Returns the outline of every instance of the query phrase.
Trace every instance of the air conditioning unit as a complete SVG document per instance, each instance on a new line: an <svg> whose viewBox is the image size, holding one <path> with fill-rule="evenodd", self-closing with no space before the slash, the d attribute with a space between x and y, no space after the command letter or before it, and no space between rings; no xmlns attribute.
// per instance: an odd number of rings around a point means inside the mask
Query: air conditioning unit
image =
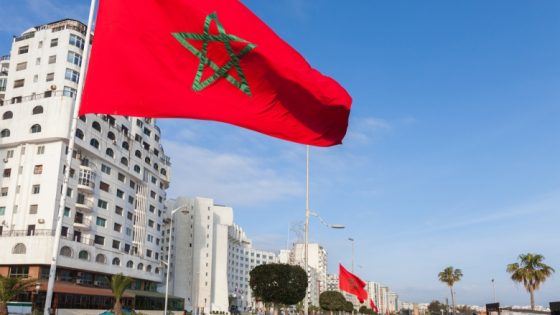
<svg viewBox="0 0 560 315"><path fill-rule="evenodd" d="M3 158L3 162L6 163L8 162L8 158Z"/></svg>
<svg viewBox="0 0 560 315"><path fill-rule="evenodd" d="M94 286L101 286L101 281L94 281Z"/></svg>
<svg viewBox="0 0 560 315"><path fill-rule="evenodd" d="M85 282L81 279L76 279L76 284L82 284Z"/></svg>
<svg viewBox="0 0 560 315"><path fill-rule="evenodd" d="M55 90L57 89L57 86L53 84L53 85L50 86L50 89L54 91Z"/></svg>

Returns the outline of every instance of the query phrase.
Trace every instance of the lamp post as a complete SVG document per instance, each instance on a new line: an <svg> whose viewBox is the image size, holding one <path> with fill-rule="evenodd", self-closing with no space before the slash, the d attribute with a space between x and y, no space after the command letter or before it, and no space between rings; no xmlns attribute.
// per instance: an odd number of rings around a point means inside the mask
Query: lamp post
<svg viewBox="0 0 560 315"><path fill-rule="evenodd" d="M308 255L309 237L309 221L310 215L317 217L321 223L331 228L338 229L342 229L346 226L338 224L330 225L325 222L317 213L310 211L309 204L309 163L310 149L308 144L306 147L306 198L305 217L304 240L304 261L305 271L308 278L308 285L309 283L309 259ZM308 315L309 307L308 303L309 297L309 285L304 298L304 315Z"/></svg>
<svg viewBox="0 0 560 315"><path fill-rule="evenodd" d="M348 238L348 239L351 243L352 247L352 254L351 259L352 257L351 264L351 270L353 274L354 272L354 252L355 254L354 247L354 241L356 241L352 238Z"/></svg>
<svg viewBox="0 0 560 315"><path fill-rule="evenodd" d="M165 301L164 304L164 315L167 315L168 303L169 282L170 268L171 252L173 241L173 218L176 212L182 209L186 209L186 206L181 206L171 211L170 221L169 244L168 242L169 249L168 247L167 263L163 263L167 266L166 279ZM182 211L185 212L185 210Z"/></svg>
<svg viewBox="0 0 560 315"><path fill-rule="evenodd" d="M495 285L495 281L493 277L491 280L492 284L493 294L493 302L496 303L496 298Z"/></svg>

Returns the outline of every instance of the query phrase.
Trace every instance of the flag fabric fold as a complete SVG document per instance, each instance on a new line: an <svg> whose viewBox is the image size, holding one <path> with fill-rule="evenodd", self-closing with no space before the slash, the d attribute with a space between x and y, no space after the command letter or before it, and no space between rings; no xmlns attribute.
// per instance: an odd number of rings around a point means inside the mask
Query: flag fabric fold
<svg viewBox="0 0 560 315"><path fill-rule="evenodd" d="M284 41L238 0L142 0L122 0L116 1L100 0L95 32L80 114L94 113L151 117L189 118L225 122L289 141L318 146L329 146L340 144L346 133L352 98L339 83L313 69L299 53Z"/></svg>
<svg viewBox="0 0 560 315"><path fill-rule="evenodd" d="M373 299L370 298L370 307L375 313L379 313L379 311L373 300Z"/></svg>
<svg viewBox="0 0 560 315"><path fill-rule="evenodd" d="M368 297L368 293L364 288L367 284L361 279L347 270L339 263L339 287L341 290L356 296L360 303L365 303L364 302Z"/></svg>

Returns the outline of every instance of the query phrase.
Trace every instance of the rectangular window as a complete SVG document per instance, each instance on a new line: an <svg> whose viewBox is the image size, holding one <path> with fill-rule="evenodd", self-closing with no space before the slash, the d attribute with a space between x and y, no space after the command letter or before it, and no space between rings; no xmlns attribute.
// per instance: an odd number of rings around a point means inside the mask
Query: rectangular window
<svg viewBox="0 0 560 315"><path fill-rule="evenodd" d="M3 177L8 178L11 176L11 169L9 168L5 168L7 169L4 169L3 173Z"/></svg>
<svg viewBox="0 0 560 315"><path fill-rule="evenodd" d="M148 234L147 237L147 241L149 242L153 242L154 237L152 236L154 235Z"/></svg>
<svg viewBox="0 0 560 315"><path fill-rule="evenodd" d="M39 57L37 58L36 59L36 65L40 65L41 62L41 58Z"/></svg>
<svg viewBox="0 0 560 315"><path fill-rule="evenodd" d="M135 182L131 180L129 184L130 188L135 189L136 184L135 183Z"/></svg>
<svg viewBox="0 0 560 315"><path fill-rule="evenodd" d="M127 236L131 236L132 234L132 229L130 228L126 228L125 233Z"/></svg>
<svg viewBox="0 0 560 315"><path fill-rule="evenodd" d="M120 233L122 229L122 225L118 223L114 223L114 230L115 232L119 232Z"/></svg>
<svg viewBox="0 0 560 315"><path fill-rule="evenodd" d="M107 201L105 201L101 199L99 199L98 202L98 207L103 209L107 209L108 205Z"/></svg>
<svg viewBox="0 0 560 315"><path fill-rule="evenodd" d="M104 242L105 238L103 236L95 235L94 239L94 243L98 245L104 245Z"/></svg>
<svg viewBox="0 0 560 315"><path fill-rule="evenodd" d="M119 189L117 189L116 194L117 197L123 199L124 199L124 191L123 191Z"/></svg>
<svg viewBox="0 0 560 315"><path fill-rule="evenodd" d="M29 46L25 45L27 46L22 46L18 48L18 54L24 54L28 53L29 49Z"/></svg>
<svg viewBox="0 0 560 315"><path fill-rule="evenodd" d="M71 69L66 69L65 75L65 79L66 79L73 82L78 83L79 79L79 72L76 71Z"/></svg>
<svg viewBox="0 0 560 315"><path fill-rule="evenodd" d="M107 174L110 175L111 173L111 168L108 166L104 164L101 165L101 170L102 172Z"/></svg>
<svg viewBox="0 0 560 315"><path fill-rule="evenodd" d="M143 133L148 136L152 135L151 134L151 130L149 130L149 129L145 127L143 130Z"/></svg>
<svg viewBox="0 0 560 315"><path fill-rule="evenodd" d="M69 44L77 47L81 49L85 48L84 47L84 39L76 35L70 34Z"/></svg>
<svg viewBox="0 0 560 315"><path fill-rule="evenodd" d="M2 92L6 91L7 84L7 80L6 78L2 78L1 80L0 78L0 92Z"/></svg>
<svg viewBox="0 0 560 315"><path fill-rule="evenodd" d="M46 77L46 82L49 82L54 80L54 73L48 73Z"/></svg>
<svg viewBox="0 0 560 315"><path fill-rule="evenodd" d="M115 213L122 216L123 212L123 208L118 206L115 206Z"/></svg>
<svg viewBox="0 0 560 315"><path fill-rule="evenodd" d="M44 154L45 150L45 146L38 146L37 149L37 155L41 155Z"/></svg>
<svg viewBox="0 0 560 315"><path fill-rule="evenodd" d="M147 257L151 258L152 256L152 250L147 249L146 254Z"/></svg>
<svg viewBox="0 0 560 315"><path fill-rule="evenodd" d="M106 219L99 217L97 217L96 220L96 224L97 226L106 227Z"/></svg>
<svg viewBox="0 0 560 315"><path fill-rule="evenodd" d="M64 225L61 230L61 236L67 236L68 234L68 227L64 227Z"/></svg>
<svg viewBox="0 0 560 315"><path fill-rule="evenodd" d="M149 206L149 211L152 213L156 212L155 211L155 207L152 205Z"/></svg>
<svg viewBox="0 0 560 315"><path fill-rule="evenodd" d="M37 174L42 174L43 169L43 165L35 165L34 168L34 172L32 173Z"/></svg>
<svg viewBox="0 0 560 315"><path fill-rule="evenodd" d="M118 173L118 180L124 183L125 181L125 175L121 173Z"/></svg>
<svg viewBox="0 0 560 315"><path fill-rule="evenodd" d="M130 252L130 248L131 248L130 244L125 244L124 249L125 252L128 253Z"/></svg>
<svg viewBox="0 0 560 315"><path fill-rule="evenodd" d="M0 206L0 216L6 215L5 214L5 207L4 206Z"/></svg>
<svg viewBox="0 0 560 315"><path fill-rule="evenodd" d="M99 186L100 190L102 190L106 192L109 192L109 189L110 185L106 183L101 181Z"/></svg>
<svg viewBox="0 0 560 315"><path fill-rule="evenodd" d="M154 227L154 221L153 220L149 220L148 222L148 226L152 228Z"/></svg>
<svg viewBox="0 0 560 315"><path fill-rule="evenodd" d="M70 97L74 97L76 95L77 91L77 90L71 87L65 86L64 85L63 94L65 96Z"/></svg>
<svg viewBox="0 0 560 315"><path fill-rule="evenodd" d="M40 192L40 185L33 185L32 188L32 194L39 194Z"/></svg>
<svg viewBox="0 0 560 315"><path fill-rule="evenodd" d="M128 220L132 220L133 218L133 213L131 212L127 212L127 218Z"/></svg>
<svg viewBox="0 0 560 315"><path fill-rule="evenodd" d="M38 209L38 205L36 204L32 205L30 205L29 212L29 214L37 214Z"/></svg>
<svg viewBox="0 0 560 315"><path fill-rule="evenodd" d="M81 66L82 60L82 56L79 54L72 51L70 51L68 52L67 61L78 66Z"/></svg>
<svg viewBox="0 0 560 315"><path fill-rule="evenodd" d="M16 71L18 71L25 70L27 67L27 62L20 62L22 63L18 63L16 66Z"/></svg>
<svg viewBox="0 0 560 315"><path fill-rule="evenodd" d="M49 55L48 64L52 64L56 63L56 57L58 56L54 55L51 55L50 57Z"/></svg>
<svg viewBox="0 0 560 315"><path fill-rule="evenodd" d="M1 188L0 189L0 196L3 197L7 196L8 192L8 187L3 187Z"/></svg>
<svg viewBox="0 0 560 315"><path fill-rule="evenodd" d="M50 46L50 47L54 47L58 46L58 38L53 38L55 39L51 39Z"/></svg>
<svg viewBox="0 0 560 315"><path fill-rule="evenodd" d="M116 249L120 249L120 241L116 240L113 240L112 243L112 248Z"/></svg>
<svg viewBox="0 0 560 315"><path fill-rule="evenodd" d="M64 210L64 216L66 217L70 217L71 212L69 211L71 211L69 207L65 207Z"/></svg>
<svg viewBox="0 0 560 315"><path fill-rule="evenodd" d="M9 269L9 277L12 278L18 278L22 277L23 278L27 278L29 275L29 266L21 265L18 265L14 266L10 266Z"/></svg>
<svg viewBox="0 0 560 315"><path fill-rule="evenodd" d="M134 202L134 198L132 196L128 196L128 202L131 204L135 203Z"/></svg>
<svg viewBox="0 0 560 315"><path fill-rule="evenodd" d="M16 88L23 87L24 85L24 81L26 80L22 79L18 79L20 80L15 80L14 83L13 87Z"/></svg>

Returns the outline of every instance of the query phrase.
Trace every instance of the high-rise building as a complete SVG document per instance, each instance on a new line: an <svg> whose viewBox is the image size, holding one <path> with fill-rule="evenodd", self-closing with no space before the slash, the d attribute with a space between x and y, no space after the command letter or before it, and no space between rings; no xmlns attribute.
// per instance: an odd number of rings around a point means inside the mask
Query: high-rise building
<svg viewBox="0 0 560 315"><path fill-rule="evenodd" d="M308 274L309 278L307 299L308 297L308 303L319 307L319 297L322 292L327 290L327 258L328 256L326 251L323 247L316 243L310 243L308 246ZM295 243L291 251L289 258L289 263L304 267L305 263L305 244L299 243Z"/></svg>
<svg viewBox="0 0 560 315"><path fill-rule="evenodd" d="M44 304L46 285L53 247L57 215L61 194L65 194L63 219L53 303L54 308L110 308L112 294L108 287L107 275L121 273L135 279L124 300L125 304L135 303L137 309L156 309L162 307L163 299L152 292L163 276L160 260L163 251L161 235L165 210L164 204L170 177L170 160L164 153L160 140L160 130L151 119L101 115L80 116L75 134L75 147L69 167L64 166L68 146L72 112L85 42L86 26L78 21L67 19L31 28L13 40L10 56L1 60L0 91L5 94L0 104L0 252L0 274L13 277L21 276L39 279L38 292L33 298L37 305ZM70 178L67 191L61 192L62 183L65 172L69 172ZM181 301L173 300L170 309L182 309ZM10 69L6 77L5 68Z"/></svg>
<svg viewBox="0 0 560 315"><path fill-rule="evenodd" d="M229 207L214 204L212 199L198 197L194 198L181 198L168 202L168 217L173 209L181 209L173 217L174 231L170 232L168 225L166 228L164 249L169 250L170 233L173 239L171 250L170 278L169 293L185 300L187 310L196 310L196 314L215 312L225 312L229 311L227 266L228 262L228 229L233 223L233 210Z"/></svg>
<svg viewBox="0 0 560 315"><path fill-rule="evenodd" d="M8 55L3 55L5 56L0 56L0 104L3 104L5 94L7 87L7 79L9 68L9 60L10 56Z"/></svg>
<svg viewBox="0 0 560 315"><path fill-rule="evenodd" d="M249 286L249 273L255 266L266 264L279 262L278 257L274 252L257 249L253 248L252 242L246 235L240 226L234 225L229 227L228 271L228 281L229 295L233 300L233 304L237 306L240 311L244 311L255 308L255 303L252 292Z"/></svg>

